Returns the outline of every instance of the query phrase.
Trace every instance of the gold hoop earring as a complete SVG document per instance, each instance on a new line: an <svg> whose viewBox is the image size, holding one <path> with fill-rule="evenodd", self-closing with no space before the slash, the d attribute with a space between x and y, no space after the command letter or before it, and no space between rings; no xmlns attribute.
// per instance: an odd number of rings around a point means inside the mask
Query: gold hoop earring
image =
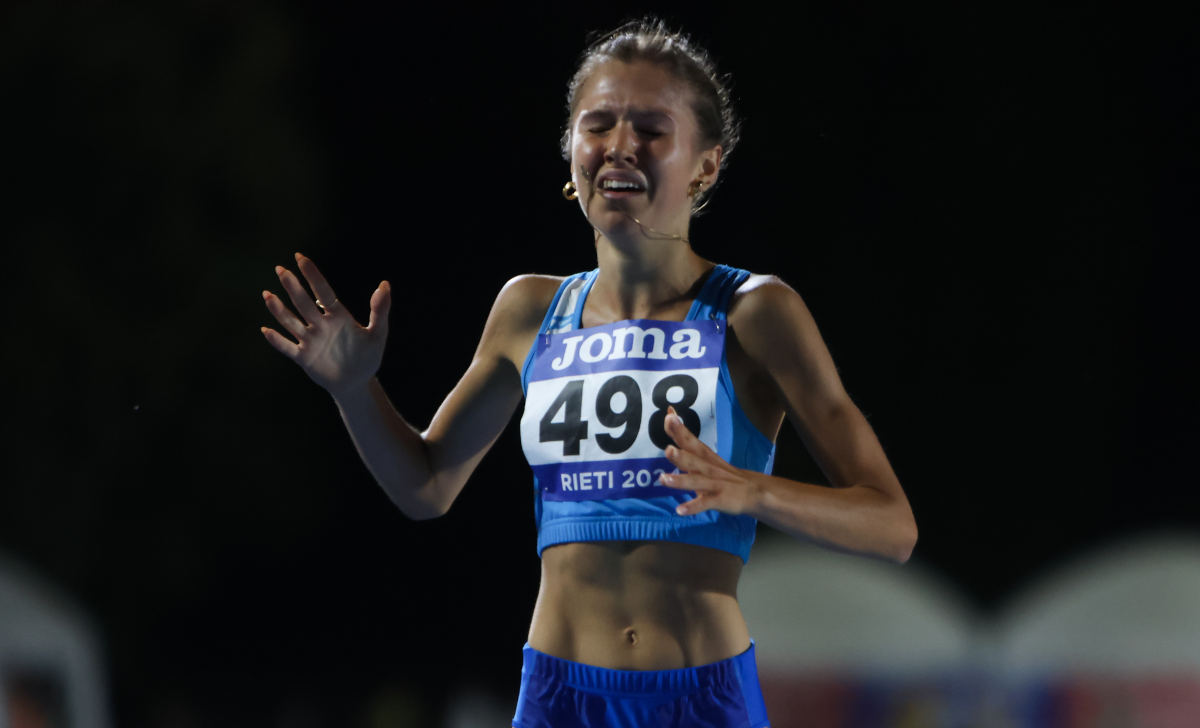
<svg viewBox="0 0 1200 728"><path fill-rule="evenodd" d="M577 188L573 180L569 180L562 188L562 193L565 199L570 200L575 200L578 196Z"/></svg>

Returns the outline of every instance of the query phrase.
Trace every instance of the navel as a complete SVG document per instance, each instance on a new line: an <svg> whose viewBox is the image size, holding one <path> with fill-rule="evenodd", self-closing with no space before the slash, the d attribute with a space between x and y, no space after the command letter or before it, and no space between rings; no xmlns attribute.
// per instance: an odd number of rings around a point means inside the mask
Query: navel
<svg viewBox="0 0 1200 728"><path fill-rule="evenodd" d="M639 638L637 632L631 627L625 629L623 633L626 642L631 646L633 646L637 644Z"/></svg>

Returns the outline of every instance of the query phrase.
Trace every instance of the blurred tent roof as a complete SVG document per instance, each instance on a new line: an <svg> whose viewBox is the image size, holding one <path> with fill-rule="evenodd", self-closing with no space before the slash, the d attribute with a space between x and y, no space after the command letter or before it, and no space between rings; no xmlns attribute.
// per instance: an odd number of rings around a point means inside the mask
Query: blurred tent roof
<svg viewBox="0 0 1200 728"><path fill-rule="evenodd" d="M81 611L57 590L23 566L0 553L0 679L23 675L48 676L60 685L66 723L74 728L107 728L110 724L98 643L94 632ZM0 701L0 725L6 725L4 704Z"/></svg>
<svg viewBox="0 0 1200 728"><path fill-rule="evenodd" d="M1094 673L1115 675L1143 673L1184 673L1200 675L1200 538L1193 535L1162 533L1120 543L1083 557L1050 572L1016 598L997 621L992 637L998 669L1012 673Z"/></svg>
<svg viewBox="0 0 1200 728"><path fill-rule="evenodd" d="M790 539L760 542L746 567L739 589L739 598L755 643L760 670L902 674L939 673L965 665L974 650L977 621L971 609L955 589L913 561L904 566L838 553Z"/></svg>

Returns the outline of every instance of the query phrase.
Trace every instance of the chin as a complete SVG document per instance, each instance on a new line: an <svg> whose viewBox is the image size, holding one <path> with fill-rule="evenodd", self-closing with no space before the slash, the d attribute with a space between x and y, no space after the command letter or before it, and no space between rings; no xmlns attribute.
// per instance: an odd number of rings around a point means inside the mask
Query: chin
<svg viewBox="0 0 1200 728"><path fill-rule="evenodd" d="M627 226L637 227L629 217L638 217L637 212L621 204L614 205L609 201L602 201L603 204L593 204L586 217L592 225L603 232Z"/></svg>
<svg viewBox="0 0 1200 728"><path fill-rule="evenodd" d="M603 237L614 243L619 243L623 241L632 241L637 237L639 232L638 227L634 224L630 223L627 225L623 224L619 224L603 226L596 226L596 228Z"/></svg>

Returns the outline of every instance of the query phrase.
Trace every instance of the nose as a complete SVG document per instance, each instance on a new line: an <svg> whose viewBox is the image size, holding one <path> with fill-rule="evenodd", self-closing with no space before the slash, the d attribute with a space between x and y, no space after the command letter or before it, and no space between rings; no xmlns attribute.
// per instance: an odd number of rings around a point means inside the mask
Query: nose
<svg viewBox="0 0 1200 728"><path fill-rule="evenodd" d="M636 133L628 123L617 123L609 137L609 143L605 152L605 161L612 164L618 160L632 165L637 163L638 139Z"/></svg>

